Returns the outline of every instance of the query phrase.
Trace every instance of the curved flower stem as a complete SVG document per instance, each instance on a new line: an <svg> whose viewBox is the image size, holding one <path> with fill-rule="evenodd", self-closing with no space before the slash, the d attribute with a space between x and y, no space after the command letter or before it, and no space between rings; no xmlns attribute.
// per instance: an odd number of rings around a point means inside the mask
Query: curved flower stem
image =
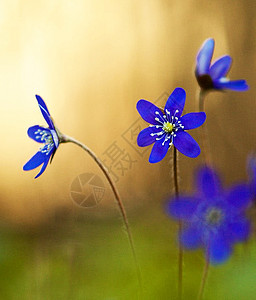
<svg viewBox="0 0 256 300"><path fill-rule="evenodd" d="M207 252L206 260L204 268L202 277L199 291L197 300L201 300L203 296L205 286L209 271L209 256Z"/></svg>
<svg viewBox="0 0 256 300"><path fill-rule="evenodd" d="M203 124L201 127L201 134L203 153L204 158L206 165L211 165L212 160L211 153L208 136L208 132L207 129L206 124ZM205 99L206 93L204 90L200 89L199 98L199 110L200 112L204 112L205 110Z"/></svg>
<svg viewBox="0 0 256 300"><path fill-rule="evenodd" d="M178 251L178 299L182 299L182 292L183 274L183 249L181 244L179 240ZM176 148L174 146L173 155L173 173L174 183L175 195L177 199L179 196L178 174L178 153ZM180 236L182 231L182 222L183 221L179 220L178 225L178 236Z"/></svg>
<svg viewBox="0 0 256 300"><path fill-rule="evenodd" d="M109 183L115 197L115 199L119 208L120 213L122 217L124 225L128 235L128 238L136 268L137 275L139 284L140 290L142 290L142 282L140 266L139 266L136 253L132 235L128 221L128 220L124 206L122 202L118 191L115 185L113 180L112 180L108 171L106 167L96 155L96 154L85 145L73 138L62 134L58 131L59 138L61 143L66 143L70 142L75 144L80 147L90 155L97 164L102 171L108 182Z"/></svg>

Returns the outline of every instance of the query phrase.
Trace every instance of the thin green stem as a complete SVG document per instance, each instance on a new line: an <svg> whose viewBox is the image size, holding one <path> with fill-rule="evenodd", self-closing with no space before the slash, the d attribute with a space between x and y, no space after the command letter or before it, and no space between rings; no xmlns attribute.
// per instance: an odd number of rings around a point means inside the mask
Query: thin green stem
<svg viewBox="0 0 256 300"><path fill-rule="evenodd" d="M209 141L208 137L208 133L206 124L203 124L201 127L201 131L202 149L204 151L202 151L206 166L207 165L211 165L212 159ZM199 95L199 111L204 112L205 110L205 99L206 93L205 91L201 89Z"/></svg>
<svg viewBox="0 0 256 300"><path fill-rule="evenodd" d="M179 240L178 251L178 299L182 300L182 293L183 275L183 249L181 244ZM179 193L178 174L178 155L177 150L174 146L173 155L173 173L174 183L175 195L177 199L179 197ZM182 231L182 222L183 221L179 220L178 225L178 236L180 236Z"/></svg>
<svg viewBox="0 0 256 300"><path fill-rule="evenodd" d="M200 300L202 299L206 283L207 277L208 277L209 269L209 256L207 252L206 261L204 267L204 268L201 281L200 287L198 295L198 298L196 299Z"/></svg>
<svg viewBox="0 0 256 300"><path fill-rule="evenodd" d="M128 238L136 268L137 275L140 289L141 292L142 290L142 280L140 267L138 262L136 253L133 239L125 209L117 189L114 182L110 176L108 169L106 167L96 155L96 154L85 145L73 138L62 134L58 131L59 138L61 143L66 143L70 142L75 144L80 147L90 155L97 164L102 171L108 182L112 190L115 197L116 202L119 208L120 213L122 217L123 222L128 235Z"/></svg>

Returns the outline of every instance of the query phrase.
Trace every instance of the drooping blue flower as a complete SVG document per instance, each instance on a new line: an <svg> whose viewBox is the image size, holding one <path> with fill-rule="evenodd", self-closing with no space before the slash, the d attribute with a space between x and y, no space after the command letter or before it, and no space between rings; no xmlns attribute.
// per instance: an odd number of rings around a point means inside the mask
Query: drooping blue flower
<svg viewBox="0 0 256 300"><path fill-rule="evenodd" d="M23 166L23 170L27 171L34 169L43 164L42 168L35 178L39 177L45 170L47 166L50 159L52 159L59 145L59 139L58 134L51 117L46 105L42 98L36 94L36 98L38 102L39 107L43 116L49 127L47 128L36 125L29 128L28 131L28 136L37 142L44 144L36 154Z"/></svg>
<svg viewBox="0 0 256 300"><path fill-rule="evenodd" d="M233 81L227 78L227 74L231 66L232 60L230 56L226 55L221 57L215 61L211 64L214 48L214 41L212 38L208 38L203 44L197 56L196 67L195 73L198 83L203 90L209 90L213 89L218 90L223 90L228 89L236 91L245 91L249 88L245 80L235 80Z"/></svg>
<svg viewBox="0 0 256 300"><path fill-rule="evenodd" d="M251 197L248 185L243 183L232 186L229 190L224 190L217 174L213 170L208 167L203 167L198 172L196 178L196 186L197 190L194 195L182 196L172 199L168 205L168 211L172 217L184 221L183 230L179 238L183 246L188 249L195 249L199 247L205 248L206 254L211 264L219 264L224 262L228 259L232 252L233 243L242 242L248 238L250 230L250 224L246 217L245 212L248 206L251 202Z"/></svg>
<svg viewBox="0 0 256 300"><path fill-rule="evenodd" d="M149 159L149 162L154 163L161 161L165 156L170 146L174 145L181 153L189 157L197 157L200 153L200 148L196 141L185 130L193 129L202 125L206 118L206 114L203 112L193 113L189 113L181 117L185 103L186 94L183 88L176 88L169 97L163 111L152 103L145 100L139 100L137 104L137 109L142 118L147 122L151 124L148 128L143 129L139 134L137 138L137 143L140 147L144 147L154 143Z"/></svg>

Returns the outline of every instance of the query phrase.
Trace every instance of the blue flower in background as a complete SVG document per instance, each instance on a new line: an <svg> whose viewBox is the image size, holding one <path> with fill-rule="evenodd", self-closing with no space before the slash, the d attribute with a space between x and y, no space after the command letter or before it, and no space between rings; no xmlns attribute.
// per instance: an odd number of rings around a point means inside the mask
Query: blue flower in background
<svg viewBox="0 0 256 300"><path fill-rule="evenodd" d="M211 37L204 42L197 56L197 61L195 73L197 80L200 86L204 90L211 90L209 89L221 90L228 89L236 91L245 91L249 88L245 80L233 80L235 81L230 80L226 77L229 70L231 66L232 60L230 56L226 55L221 57L211 64L214 48L214 41Z"/></svg>
<svg viewBox="0 0 256 300"><path fill-rule="evenodd" d="M45 170L47 166L50 159L52 159L59 145L59 139L58 134L46 105L42 98L36 94L36 99L37 99L40 110L49 127L45 128L37 125L33 126L28 129L28 136L37 142L45 144L22 168L26 171L34 169L43 164L42 168L35 178L39 177Z"/></svg>
<svg viewBox="0 0 256 300"><path fill-rule="evenodd" d="M144 147L154 143L149 159L149 162L154 163L161 161L165 156L170 146L174 145L181 153L189 157L197 157L200 153L200 148L196 141L184 130L187 130L197 128L203 124L206 118L206 114L204 112L192 113L187 114L181 117L185 103L186 95L185 91L181 88L176 88L169 97L163 111L152 103L145 100L139 100L137 104L137 109L142 118L147 122L151 124L148 128L143 129L138 135L137 142L140 147Z"/></svg>
<svg viewBox="0 0 256 300"><path fill-rule="evenodd" d="M179 238L183 246L189 249L195 249L199 247L205 248L206 254L209 259L210 263L215 264L223 263L228 259L232 252L232 247L234 243L243 241L248 238L250 230L250 224L245 215L245 211L251 201L251 197L249 187L245 184L236 185L228 190L223 190L219 177L213 170L207 167L203 167L199 171L196 177L197 192L192 196L181 196L172 200L168 205L168 211L172 217L184 221L184 228Z"/></svg>

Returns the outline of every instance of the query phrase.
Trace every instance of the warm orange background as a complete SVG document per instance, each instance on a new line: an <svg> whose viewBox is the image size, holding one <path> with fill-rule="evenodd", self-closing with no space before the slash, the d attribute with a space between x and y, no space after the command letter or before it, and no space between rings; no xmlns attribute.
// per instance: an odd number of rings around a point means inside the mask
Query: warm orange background
<svg viewBox="0 0 256 300"><path fill-rule="evenodd" d="M72 145L61 145L52 163L40 178L33 180L38 171L22 172L22 166L37 150L40 146L26 136L27 127L37 124L45 124L34 97L36 93L42 96L61 131L79 139L100 155L115 140L137 119L136 103L141 97L154 102L164 91L169 93L177 86L183 87L187 93L186 112L194 111L198 88L193 72L196 54L203 41L212 36L216 42L214 58L228 53L235 59L229 76L233 79L246 78L251 88L247 93L211 93L206 99L206 110L211 144L216 165L223 174L226 183L247 178L245 167L247 154L256 147L255 118L255 86L256 78L255 1L199 1L195 0L177 1L85 1L81 0L67 1L16 1L0 2L0 37L1 159L0 180L1 192L1 218L20 223L33 223L49 216L58 206L73 207L69 194L70 186L76 176L84 172L101 173L91 159L79 149ZM156 165L149 165L147 152L143 158L135 157L138 161L117 184L128 208L146 205L152 195L155 201L162 201L170 191L171 181L169 158ZM190 190L193 176L193 168L201 162L201 157L193 160L180 155L181 168L180 172L182 189ZM100 206L112 203L111 191ZM200 143L198 129L191 133ZM136 156L134 152L128 146L127 151ZM91 213L98 213L96 208Z"/></svg>

